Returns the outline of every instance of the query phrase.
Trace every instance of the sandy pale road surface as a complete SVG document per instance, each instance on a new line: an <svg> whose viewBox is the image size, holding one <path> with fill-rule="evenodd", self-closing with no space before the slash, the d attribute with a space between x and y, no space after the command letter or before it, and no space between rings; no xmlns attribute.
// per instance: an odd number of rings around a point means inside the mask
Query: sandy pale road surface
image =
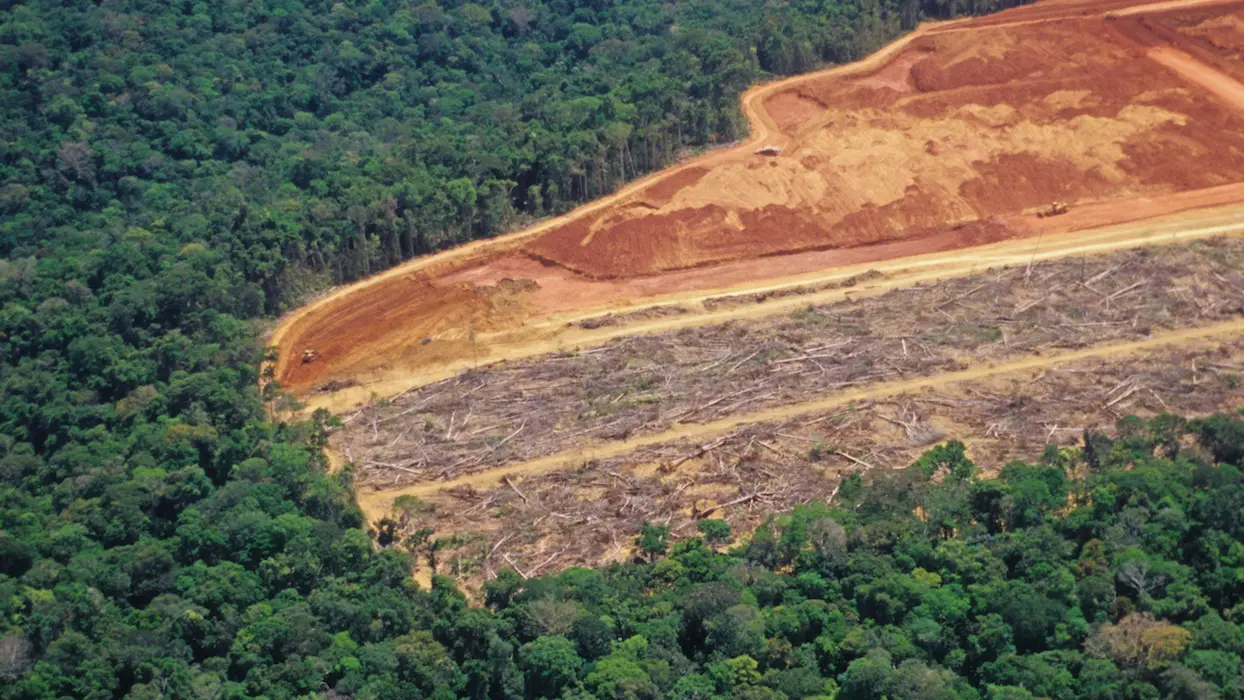
<svg viewBox="0 0 1244 700"><path fill-rule="evenodd" d="M276 327L270 342L280 348L276 377L311 407L342 409L371 396L391 394L472 366L650 330L656 321L588 329L566 324L675 302L687 308L658 324L691 326L724 319L702 307L703 298L850 276L874 267L943 274L955 274L993 256L1054 255L1089 244L1130 246L1154 239L1153 225L1177 235L1181 229L1223 231L1240 220L1244 198L1244 88L1233 71L1240 3L1133 3L1043 2L980 20L924 27L859 63L753 88L742 99L754 135L745 145L711 154L645 178L612 196L522 232L422 259L337 291L290 315ZM1056 199L1072 205L1065 216L1039 219L1035 212ZM783 145L783 155L770 159L751 153L762 142ZM307 365L298 359L309 348L321 356ZM1104 18L1130 9L1144 10L1128 17ZM1177 48L1163 37L1179 36Z"/></svg>

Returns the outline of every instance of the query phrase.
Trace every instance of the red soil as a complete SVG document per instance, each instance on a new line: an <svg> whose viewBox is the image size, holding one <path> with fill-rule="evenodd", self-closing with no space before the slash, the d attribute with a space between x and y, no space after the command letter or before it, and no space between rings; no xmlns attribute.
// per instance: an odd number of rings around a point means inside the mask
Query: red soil
<svg viewBox="0 0 1244 700"><path fill-rule="evenodd" d="M801 125L824 110L825 106L819 99L807 96L803 89L792 89L780 93L766 101L765 106L769 111L776 125L783 131L789 131Z"/></svg>
<svg viewBox="0 0 1244 700"><path fill-rule="evenodd" d="M1129 17L1130 23L1122 23L1120 28L1136 39L1152 46L1169 46L1237 80L1244 79L1244 4L1237 3L1229 6L1203 7L1180 12Z"/></svg>
<svg viewBox="0 0 1244 700"><path fill-rule="evenodd" d="M817 248L842 248L921 236L941 226L1020 212L1059 200L1073 203L1110 197L1168 193L1244 179L1244 121L1233 106L1188 90L1188 77L1158 67L1133 33L1114 31L1112 24L1137 24L1136 20L1109 21L1098 18L929 34L916 40L894 60L869 74L814 80L770 97L763 106L794 143L778 158L740 156L709 171L686 172L608 211L555 228L524 247L528 255L594 278L621 278ZM876 168L907 168L905 180L869 192ZM730 187L740 181L750 185L756 201L742 201ZM915 145L942 163L922 162ZM798 192L801 178L817 192ZM909 140L918 131L926 137L920 145ZM848 148L836 141L858 135ZM1159 53L1164 65L1172 61L1170 53Z"/></svg>
<svg viewBox="0 0 1244 700"><path fill-rule="evenodd" d="M853 263L945 250L1053 230L1068 231L1154 216L1191 207L1244 201L1244 85L1213 69L1240 52L1229 21L1215 20L1239 8L1219 5L1186 12L1101 19L1103 10L1136 6L1135 0L1078 3L1055 0L927 32L871 70L794 81L763 97L759 118L784 151L779 157L756 157L753 145L715 153L506 249L429 268L430 277L396 276L324 303L283 327L278 380L299 394L333 379L344 380L461 356L472 330L518 328L526 318L689 290L711 289ZM1073 204L1069 215L1038 221L1032 211L1057 199ZM539 286L484 288L507 279L535 279ZM295 361L305 348L322 353L315 363Z"/></svg>
<svg viewBox="0 0 1244 700"><path fill-rule="evenodd" d="M792 276L838 267L890 260L902 257L951 251L1013 238L1104 227L1121 221L1146 219L1185 210L1217 206L1244 201L1244 183L1160 196L1084 203L1062 216L1042 220L1032 215L996 218L953 228L940 228L909 239L867 246L823 250L738 261L665 273L661 275L597 281L523 256L502 256L448 275L439 281L445 284L495 285L501 280L518 278L539 279L539 288L526 297L531 315L549 315L678 292L721 289L742 280L761 280Z"/></svg>
<svg viewBox="0 0 1244 700"><path fill-rule="evenodd" d="M463 335L497 328L521 312L521 307L508 296L489 289L466 283L457 284L433 283L412 275L364 290L330 315L311 317L291 330L298 340L297 358L306 349L314 349L320 356L312 363L290 362L279 378L281 385L303 391L329 381L349 381L360 367L377 369L377 360L382 358L385 363L401 363L404 358L424 362L446 359L446 353L454 353L442 343L422 343L425 338ZM367 333L371 328L383 328L385 333Z"/></svg>
<svg viewBox="0 0 1244 700"><path fill-rule="evenodd" d="M642 195L643 204L654 207L658 207L667 203L678 192L697 183L710 171L706 167L692 167L677 172L669 177L661 179L643 190Z"/></svg>

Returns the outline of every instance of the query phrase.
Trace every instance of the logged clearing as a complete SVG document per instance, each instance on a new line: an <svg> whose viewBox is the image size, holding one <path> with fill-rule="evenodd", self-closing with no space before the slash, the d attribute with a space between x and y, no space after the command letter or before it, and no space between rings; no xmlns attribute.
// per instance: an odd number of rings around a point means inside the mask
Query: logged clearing
<svg viewBox="0 0 1244 700"><path fill-rule="evenodd" d="M738 533L748 532L769 516L813 500L833 500L843 476L859 473L882 479L895 477L891 470L906 466L934 443L957 438L967 443L969 457L988 472L1013 459L1031 460L1045 445L1074 446L1088 429L1111 432L1117 420L1128 415L1148 417L1167 412L1187 416L1202 415L1244 404L1244 344L1236 322L1225 340L1206 338L1134 348L1126 357L1052 357L1041 366L983 373L975 378L884 391L829 407L736 427L707 442L684 438L638 447L623 454L585 460L570 468L511 474L497 479L361 496L362 505L375 516L387 516L400 533L426 528L448 534L436 552L440 570L477 583L500 567L513 567L528 575L582 565L593 566L632 557L631 543L643 521L670 525L674 540L696 535L695 523L706 516L727 519Z"/></svg>
<svg viewBox="0 0 1244 700"><path fill-rule="evenodd" d="M412 263L326 297L286 319L272 335L280 354L274 374L284 387L302 398L344 393L359 398L400 385L401 378L445 376L454 368L556 349L551 328L681 294L768 287L778 278L841 266L1135 222L1200 207L1244 204L1244 86L1239 73L1240 3L1144 3L1042 2L979 20L926 26L862 62L754 88L742 100L754 134L748 143L676 166L570 214L513 235ZM701 324L706 309L694 303L670 323ZM1041 219L1036 214L1056 201L1068 204L1068 214ZM763 144L782 148L776 156L754 153Z"/></svg>
<svg viewBox="0 0 1244 700"><path fill-rule="evenodd" d="M565 353L487 367L371 404L345 417L349 428L334 441L335 450L360 467L359 485L391 489L415 481L441 481L562 453L562 463L601 444L668 432L680 424L712 422L874 385L964 371L983 365L1106 344L1143 340L1154 334L1227 323L1244 313L1244 240L1221 239L1177 247L1146 249L1004 269L925 286L918 285L855 301L806 306L791 314L622 339L584 352ZM711 305L747 305L764 299L736 297L711 301Z"/></svg>
<svg viewBox="0 0 1244 700"><path fill-rule="evenodd" d="M1014 458L1030 458L1046 444L1074 446L1088 429L1109 431L1124 415L1199 415L1240 406L1244 396L1244 239L1222 238L1004 267L853 300L798 306L794 312L615 340L595 348L494 365L379 400L343 417L346 427L331 438L334 450L355 465L360 504L373 526L402 535L430 529L442 537L436 551L438 569L475 584L503 565L531 574L628 558L640 522L670 524L676 538L695 535L694 524L704 517L726 518L740 533L799 503L833 498L844 475L863 472L882 479L942 440L960 439L987 473ZM710 298L705 304L721 311L769 304L767 293ZM779 292L796 301L819 290L795 288ZM678 306L650 310L658 318L681 316Z"/></svg>
<svg viewBox="0 0 1244 700"><path fill-rule="evenodd" d="M347 428L333 437L333 448L358 467L360 502L373 521L384 516L400 495L432 498L445 491L476 490L515 483L509 480L566 470L608 459L647 460L636 452L683 440L715 441L752 423L797 421L816 413L917 391L944 391L949 387L1126 353L1162 351L1173 344L1187 349L1239 335L1244 328L1244 240L1222 239L1006 268L849 302L806 306L792 314L620 340L592 350L493 366L375 403L344 417ZM760 300L737 296L717 303L744 306ZM1126 400L1139 388L1109 405L1128 411Z"/></svg>

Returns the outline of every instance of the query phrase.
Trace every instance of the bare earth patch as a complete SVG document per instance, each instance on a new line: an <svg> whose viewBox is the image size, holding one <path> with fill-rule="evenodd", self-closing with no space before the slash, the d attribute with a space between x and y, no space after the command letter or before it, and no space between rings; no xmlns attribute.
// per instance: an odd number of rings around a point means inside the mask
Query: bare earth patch
<svg viewBox="0 0 1244 700"><path fill-rule="evenodd" d="M531 254L595 278L623 277L812 248L856 246L925 235L941 227L1031 210L1057 200L1075 203L1203 188L1244 179L1244 119L1145 57L1145 47L1104 20L1082 20L930 34L916 39L901 55L874 74L812 80L770 97L764 106L790 138L784 153L772 158L742 157L716 165L673 192L662 183L660 197L643 197L548 232L526 247Z"/></svg>

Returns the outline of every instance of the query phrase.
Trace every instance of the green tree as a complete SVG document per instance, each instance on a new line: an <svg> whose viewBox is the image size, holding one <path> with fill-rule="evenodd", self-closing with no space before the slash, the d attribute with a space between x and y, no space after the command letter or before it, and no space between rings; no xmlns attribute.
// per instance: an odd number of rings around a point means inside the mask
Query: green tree
<svg viewBox="0 0 1244 700"><path fill-rule="evenodd" d="M668 539L669 535L669 527L664 525L655 525L646 521L641 526L641 530L636 539L636 544L638 548L650 561L654 561L658 557L663 555L668 551L669 545Z"/></svg>
<svg viewBox="0 0 1244 700"><path fill-rule="evenodd" d="M525 674L527 696L533 698L557 698L568 687L578 679L584 660L579 657L572 642L564 637L558 636L543 636L523 646L520 651L521 665Z"/></svg>
<svg viewBox="0 0 1244 700"><path fill-rule="evenodd" d="M703 519L697 525L698 529L704 537L706 542L715 549L720 546L729 542L732 538L732 534L730 524L724 520L716 519Z"/></svg>

